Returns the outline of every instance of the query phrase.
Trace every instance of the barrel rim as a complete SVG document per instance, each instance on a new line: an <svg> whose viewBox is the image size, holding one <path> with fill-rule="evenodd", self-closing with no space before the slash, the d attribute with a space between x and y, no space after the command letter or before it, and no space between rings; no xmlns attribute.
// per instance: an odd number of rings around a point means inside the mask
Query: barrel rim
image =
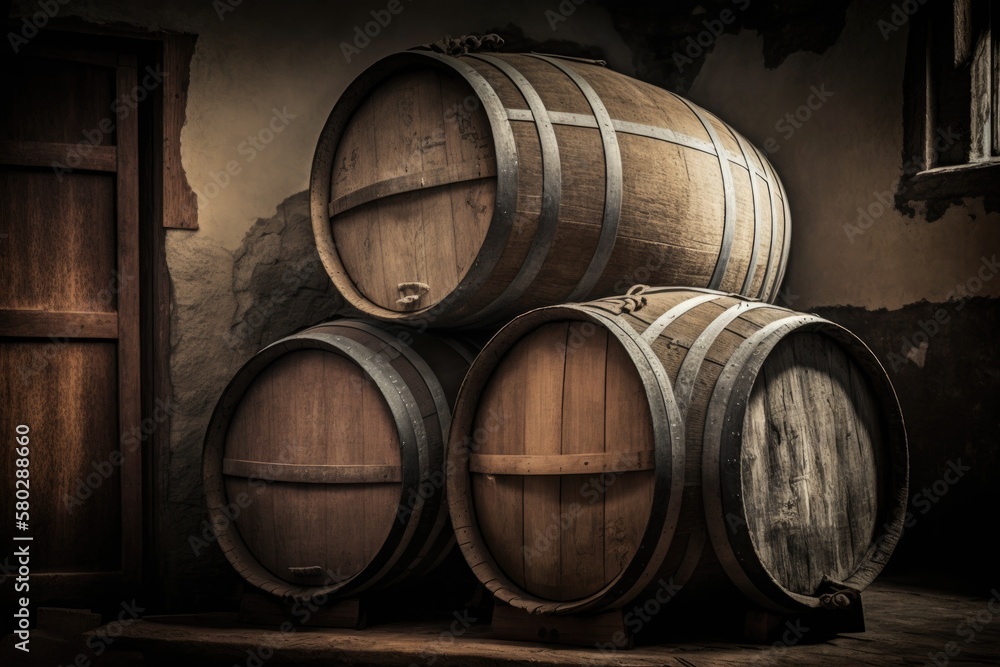
<svg viewBox="0 0 1000 667"><path fill-rule="evenodd" d="M683 426L666 372L650 348L624 320L586 304L567 304L539 308L521 315L500 330L485 346L463 381L455 406L447 456L447 498L460 549L479 580L501 601L533 613L569 614L590 610L620 606L646 588L658 573L679 519L685 462ZM551 321L590 321L604 327L624 348L634 362L645 387L653 421L655 471L653 501L641 544L656 544L655 548L639 549L616 578L588 597L567 601L550 600L533 595L511 580L492 557L479 528L472 499L468 459L472 439L469 435L483 389L506 352L541 325Z"/></svg>
<svg viewBox="0 0 1000 667"><path fill-rule="evenodd" d="M321 132L314 154L310 178L310 203L313 232L319 256L337 290L354 307L366 315L383 321L404 322L425 321L429 324L453 314L459 308L468 304L485 283L498 263L515 224L518 184L518 161L515 139L503 104L491 86L473 67L457 58L427 51L407 51L389 55L370 66L349 84L334 106ZM406 69L421 67L432 67L456 73L473 89L489 120L494 145L496 165L496 194L491 222L475 259L458 285L443 299L432 306L408 311L397 311L378 306L360 291L344 267L334 240L328 207L332 188L331 182L334 158L344 129L356 110L372 90L385 79Z"/></svg>
<svg viewBox="0 0 1000 667"><path fill-rule="evenodd" d="M320 329L338 325L334 321L315 326L279 340L260 350L239 369L220 396L209 422L204 441L202 470L209 518L215 536L226 558L247 582L267 592L283 597L306 599L335 593L340 594L366 587L373 575L381 574L391 561L398 560L408 535L417 529L422 508L415 507L405 523L396 515L381 548L363 568L346 579L322 586L308 586L291 583L270 571L256 558L243 539L234 518L230 519L222 509L230 504L222 472L226 436L231 419L252 382L268 366L286 355L300 350L317 349L339 355L360 366L378 387L394 418L400 441L401 478L399 507L406 501L406 492L420 483L420 453L427 439L415 398L393 368L367 347L347 337L323 333ZM377 377L370 371L377 367L386 377Z"/></svg>
<svg viewBox="0 0 1000 667"><path fill-rule="evenodd" d="M704 474L703 492L708 530L717 558L732 582L745 594L762 605L780 612L793 612L821 607L820 591L808 596L792 591L775 581L761 560L749 534L742 496L741 438L747 403L760 371L773 348L790 334L808 332L824 335L840 345L848 355L866 374L881 408L879 419L884 438L884 458L888 463L889 478L880 484L875 535L869 548L843 583L857 590L865 589L884 568L901 534L906 512L908 487L908 456L905 427L897 398L888 375L875 355L860 338L842 326L817 316L789 311L789 316L772 322L758 332L756 344L749 338L741 345L746 353L735 353L726 366L713 392L707 420L703 466ZM719 439L706 434L714 412ZM731 378L728 382L721 380L728 372Z"/></svg>

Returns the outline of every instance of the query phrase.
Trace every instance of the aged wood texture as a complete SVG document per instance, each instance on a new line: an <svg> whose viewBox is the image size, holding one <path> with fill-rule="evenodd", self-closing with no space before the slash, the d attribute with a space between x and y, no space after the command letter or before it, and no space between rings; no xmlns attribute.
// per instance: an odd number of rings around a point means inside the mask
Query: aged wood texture
<svg viewBox="0 0 1000 667"><path fill-rule="evenodd" d="M427 572L447 554L453 543L443 498L443 444L449 430L451 405L474 347L360 320L340 320L311 328L277 342L258 353L238 372L219 401L206 437L204 472L210 514L224 552L237 571L253 585L277 596L305 598L326 594L347 595L391 583L410 573Z"/></svg>
<svg viewBox="0 0 1000 667"><path fill-rule="evenodd" d="M876 534L879 453L882 447L877 404L864 378L840 347L819 337L793 334L777 345L763 367L749 399L743 430L743 494L751 538L768 569L784 587L799 592L818 590L825 575L840 582L850 576L853 565L861 559Z"/></svg>
<svg viewBox="0 0 1000 667"><path fill-rule="evenodd" d="M531 612L566 614L620 607L664 579L692 589L727 578L752 602L779 612L846 605L879 574L899 537L906 503L907 461L905 434L896 398L885 372L865 345L846 330L821 318L709 290L648 288L629 297L537 309L516 319L493 338L471 368L456 405L449 454L449 501L460 547L477 576L501 601ZM613 451L619 458L617 469L606 461ZM593 462L594 473L578 474ZM540 489L529 499L528 484ZM550 498L561 485L559 501Z"/></svg>
<svg viewBox="0 0 1000 667"><path fill-rule="evenodd" d="M188 181L182 165L180 140L182 129L186 121L187 92L190 75L190 63L195 51L195 37L191 35L170 33L163 36L163 67L162 98L163 102L162 121L163 128L162 155L163 160L162 179L163 206L162 221L163 227L194 230L198 228L197 213L198 209L197 198Z"/></svg>
<svg viewBox="0 0 1000 667"><path fill-rule="evenodd" d="M568 601L595 593L619 575L626 561L638 549L641 532L626 529L634 516L648 515L651 500L653 452L649 410L641 396L642 386L634 367L603 330L580 329L579 323L560 322L544 325L532 333L525 354L513 354L503 360L485 389L475 426L488 434L470 460L473 493L490 550L523 574L519 584L544 597ZM637 407L622 433L613 427L606 435L605 416L634 403ZM522 431L524 453L497 453L512 441L511 430ZM522 498L495 490L504 487L523 487ZM520 517L523 529L512 536L507 528ZM512 403L509 399L517 387L527 400ZM628 490L608 499L605 493L614 486ZM494 416L501 425L490 432L487 425Z"/></svg>
<svg viewBox="0 0 1000 667"><path fill-rule="evenodd" d="M436 325L470 326L501 320L534 307L619 293L634 282L710 287L772 300L782 279L789 241L790 221L785 193L769 162L750 143L712 115L676 95L585 62L533 54L475 54L456 58L427 52L407 52L381 60L360 76L337 103L321 136L314 159L311 187L314 230L320 255L336 286L350 303L368 315L387 320L424 320Z"/></svg>
<svg viewBox="0 0 1000 667"><path fill-rule="evenodd" d="M141 574L142 504L142 470L139 305L138 135L137 114L114 114L114 101L132 93L136 85L136 58L104 49L46 50L41 37L0 71L6 95L0 102L0 235L4 252L0 267L0 423L8 433L19 423L31 428L31 536L46 547L32 560L32 599L91 600L132 589ZM13 457L0 464L9 493L13 498ZM1 533L9 541L13 523Z"/></svg>

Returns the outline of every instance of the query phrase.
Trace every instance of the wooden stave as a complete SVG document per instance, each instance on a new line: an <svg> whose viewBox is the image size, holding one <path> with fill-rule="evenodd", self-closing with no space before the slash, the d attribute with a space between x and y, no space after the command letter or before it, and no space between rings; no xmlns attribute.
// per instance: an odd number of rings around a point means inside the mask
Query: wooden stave
<svg viewBox="0 0 1000 667"><path fill-rule="evenodd" d="M783 242L788 238L788 224L790 220L787 209L787 201L776 174L771 166L756 152L757 157L763 167L763 174L773 194L774 188L770 186L776 184L782 204L781 210L783 219L785 223L785 230L782 237L782 254L777 256L782 259L775 258L773 239L777 238L777 220L772 211L774 235L772 235L772 243L769 247L769 253L768 262L774 264L774 276L777 277L777 272L779 268L783 270L783 265L778 266L779 262L787 261L787 244ZM677 99L690 109L693 114L698 117L702 125L710 135L716 132L716 126L723 128L732 135L734 141L739 145L741 137L730 127L711 114L703 110L686 100L667 91L656 89L658 94L667 97ZM730 153L721 151L718 144L714 147L724 175L730 171L729 164L733 161L733 157ZM508 54L511 58L528 57L537 58L553 64L567 60L562 58L532 54L525 55L517 54ZM764 275L760 288L762 292L766 290L771 296L775 296L777 281L770 281L770 288ZM613 138L611 142L602 134L602 143L606 155L610 153L618 154L618 150L614 147ZM729 254L726 247L722 247L716 264L727 265L732 258ZM592 103L592 109L595 114L600 114L604 108L599 95L597 95L596 104L588 95L588 103ZM615 186L615 195L620 201L622 184L620 178L614 176ZM587 294L570 294L562 301L570 301L577 300L571 297L577 296L581 299L585 298ZM612 170L605 159L605 169L608 174L607 179L612 180L611 174ZM751 164L747 163L744 165L751 174L756 172ZM726 188L724 194L728 197L733 194L732 188ZM604 240L613 243L617 238L612 235ZM465 324L476 319L477 315L459 324ZM573 67L579 67L580 63L572 60ZM561 65L559 69L565 72L569 68ZM596 127L601 128L601 123L595 118ZM596 248L595 254L602 252L602 248ZM612 123L620 123L618 119L612 119ZM727 207L726 212L731 211L733 207ZM591 65L600 71L604 70ZM553 114L561 114L561 112L553 112ZM754 246L758 245L755 238ZM577 78L587 79L581 76ZM508 109L508 114L512 110ZM523 147L519 143L519 148ZM725 154L725 159L721 158ZM754 179L750 179L752 184Z"/></svg>
<svg viewBox="0 0 1000 667"><path fill-rule="evenodd" d="M411 490L416 490L437 471L444 471L444 438L436 444L428 440L421 407L410 389L384 356L351 337L352 332L361 329L344 326L361 324L379 330L392 331L383 324L356 320L344 320L320 324L275 342L259 351L234 376L223 392L213 412L205 438L203 461L203 477L210 523L226 558L247 582L273 595L295 599L313 599L328 596L341 597L391 585L410 576L430 572L445 559L454 547L454 536L449 523L443 484L432 486L435 493L414 509L404 522L397 517L382 547L373 560L360 571L344 581L315 586L290 583L274 575L260 564L243 541L237 526L222 511L228 501L222 470L227 427L240 401L253 380L273 362L285 354L302 349L318 349L341 355L362 367L379 387L394 416L399 434L402 475L400 508L409 500ZM467 363L468 345L408 331L423 346L440 346L458 368ZM434 413L426 418L437 417L441 422L443 436L450 425L448 416ZM419 377L429 385L439 382L433 372L429 376L418 371ZM395 362L408 364L407 356L401 351ZM405 344L394 344L397 350L406 349Z"/></svg>
<svg viewBox="0 0 1000 667"><path fill-rule="evenodd" d="M720 462L738 455L738 445L732 435L716 443L704 437L688 441L691 435L685 414L682 440L685 444L674 461L694 458L702 473L695 507L676 508L674 516L690 512L689 533L671 531L667 539L672 541L664 551L662 541L656 544L658 567L648 581L669 577L674 585L699 584L720 570L747 598L774 611L788 613L819 608L826 604L819 593L809 596L788 591L770 577L754 551L745 530L735 547L727 537L726 516L739 510L737 485L733 476L705 475L704 470L721 470ZM851 332L829 321L734 295L701 288L654 288L644 292L650 298L671 293L686 298L658 306L660 316L693 298L703 300L693 308L716 299L776 310L775 329L784 328L781 337L771 332L771 348L792 331L818 331L844 345L852 360L865 370L888 416L882 422L887 447L892 444L889 469L881 469L887 488L879 497L890 505L880 509L877 527L882 529L845 584L858 590L867 587L885 565L901 533L907 503L908 463L905 430L896 396L886 372L870 349ZM653 588L625 590L618 580L596 595L582 600L559 603L533 597L510 582L490 557L471 510L462 503L468 494L467 439L461 440L467 422L457 422L448 449L449 504L453 515L461 517L459 546L479 579L502 601L533 613L565 614L619 607ZM516 319L493 338L470 370L455 410L475 414L475 403L463 410L467 392L481 391L491 371L510 347L545 321L581 319L581 312L597 316L592 322L616 327L640 340L648 324L620 308L625 300L613 297L596 302L539 308ZM727 389L743 396L743 407L756 379L756 374ZM742 423L743 413L732 415L733 402L728 404L727 423ZM677 487L685 487L685 475L691 472L683 470L670 481ZM661 365L668 387L678 379ZM728 388L717 379L712 395ZM687 409L670 396L678 413ZM720 402L716 400L703 407L707 411ZM758 371L767 355L758 356ZM669 333L669 324L656 337ZM482 573L487 572L491 579L483 581ZM483 359L491 359L488 366L480 364ZM642 544L651 530L648 525Z"/></svg>
<svg viewBox="0 0 1000 667"><path fill-rule="evenodd" d="M683 431L670 392L660 389L665 384L669 388L669 378L649 360L648 352L633 342L626 332L617 330L618 324L605 318L605 313L578 305L551 307L531 311L532 319L522 316L497 333L483 349L467 375L456 403L447 461L448 501L458 544L470 566L487 588L500 600L531 613L569 614L606 608L636 595L654 581L660 569L650 565L667 546L676 524L679 495L682 491L683 452L678 445L683 439ZM549 320L567 319L607 323L618 340L637 364L637 369L647 391L653 413L656 472L651 519L644 534L659 546L648 558L634 560L622 574L600 591L580 601L558 602L535 597L522 590L503 573L489 555L477 524L471 520L471 492L468 473L468 438L458 435L466 432L474 420L478 398L492 369L500 362L503 352L539 324ZM488 571L488 579L480 575ZM474 392L472 401L467 397Z"/></svg>
<svg viewBox="0 0 1000 667"><path fill-rule="evenodd" d="M393 348L416 370L430 392L441 429L440 447L428 447L428 459L424 467L430 470L444 470L444 447L450 426L450 407L455 397L446 393L434 372L419 353L417 347L439 344L437 340L423 336L413 339L413 346L403 342L400 337L411 333L397 328L382 327L363 321L352 320L336 322L336 328L352 328L374 336ZM453 545L454 540L445 503L438 492L424 503L424 508L432 510L435 517L427 532L418 531L409 542L407 550L400 556L400 562L409 563L402 571L395 571L386 575L385 585L390 585L413 574L421 574L431 571L447 556Z"/></svg>
<svg viewBox="0 0 1000 667"><path fill-rule="evenodd" d="M776 298L779 279L787 262L788 241L790 237L790 217L788 213L787 197L774 169L755 148L754 153L762 168L759 172L743 155L744 163L739 165L734 154L723 151L717 143L713 153L719 160L723 175L730 172L730 162L746 168L751 175L756 174L765 180L771 193L772 223L772 233L768 253L768 270L762 275L760 289L762 293L766 292L771 299ZM735 130L708 112L668 91L655 88L656 93L661 96L678 100L696 116L707 133L716 134L721 127L726 131L737 146L746 141ZM581 63L569 59L533 54L503 54L509 59L529 57L543 60L552 64L569 60L574 67L580 67ZM723 246L716 264L726 266L733 258ZM609 152L618 153L617 148L602 135L602 143L606 156ZM596 104L592 104L592 110L597 115L604 108L598 94ZM781 253L774 253L779 227L783 230L781 236ZM458 323L463 326L479 320L478 313ZM616 191L615 196L621 199L621 179L615 178ZM612 170L605 160L605 169L610 180ZM724 193L727 198L734 194L732 188L726 188ZM780 209L775 207L775 190L781 203ZM587 67L592 67L599 72L605 72L604 68L591 65L581 65ZM780 210L783 224L778 224L776 210ZM573 301L574 293L559 301ZM594 127L601 128L601 124L594 118ZM625 288L609 290L605 287L605 291L620 292ZM613 235L605 240L612 242L617 240ZM620 81L632 81L627 77L619 77ZM567 114L552 111L553 116ZM568 67L562 66L558 68L565 72ZM680 134L673 139L687 138ZM755 237L754 248L760 244ZM612 118L614 124L623 122ZM732 207L726 207L727 216ZM751 191L755 179L751 178ZM673 283L678 281L669 280L662 282ZM582 293L580 300L588 295ZM599 247L594 253L602 252ZM519 151L524 145L518 144ZM508 109L508 115L514 110ZM756 211L756 199L753 203ZM593 101L588 97L588 104ZM680 140L679 145L686 145Z"/></svg>
<svg viewBox="0 0 1000 667"><path fill-rule="evenodd" d="M518 190L517 177L518 151L526 149L514 137L509 110L477 67L495 67L512 81L532 112L541 102L528 81L526 87L508 73L511 69L520 74L509 62L509 56L539 58L567 73L582 65L574 61L572 68L561 63L564 59L534 54L472 54L458 58L428 52L414 51L389 56L369 68L353 82L335 106L323 130L315 152L310 187L314 234L321 259L338 289L353 306L368 316L389 321L418 321L434 326L470 327L494 321L526 310L522 302L529 291L531 276L547 265L557 224L558 186L545 183L559 174L559 164L549 165L545 153L559 155L549 119L533 116L542 154L543 180L541 192L543 204L534 240L526 256L516 257L505 255L517 208ZM489 118L496 149L498 184L493 216L487 236L469 272L451 294L434 306L407 312L390 311L368 302L352 283L338 255L333 241L329 211L332 165L338 138L365 94L402 67L418 67L424 65L446 68L463 77L476 93ZM714 142L724 185L734 156L723 148L716 126L725 128L739 147L749 176L755 220L751 256L763 245L758 237L757 176L764 178L770 194L771 231L766 264L756 295L775 300L787 262L790 232L787 196L778 176L762 154L733 129L709 113L671 93L656 89L683 102L701 121ZM518 268L517 276L486 303L476 301L481 289L488 288L490 275L501 262ZM732 237L734 188L731 174L723 191L726 198L724 236ZM618 234L604 233L613 226L602 223L602 242L611 246L596 247L592 266L602 252L605 269ZM620 170L616 182L612 183L612 169L606 156L608 200L623 197ZM598 122L606 155L617 152L614 131L607 133ZM732 260L724 237L716 266L716 275ZM591 271L587 272L565 302L585 298L591 290L580 290ZM756 266L749 259L743 286L752 285ZM600 117L603 106L597 93L593 113ZM745 147L749 147L762 168L758 170ZM576 73L574 77L586 83L586 77ZM476 67L465 64L464 60L476 61ZM781 226L780 253L776 251ZM777 211L780 210L783 224L779 225Z"/></svg>

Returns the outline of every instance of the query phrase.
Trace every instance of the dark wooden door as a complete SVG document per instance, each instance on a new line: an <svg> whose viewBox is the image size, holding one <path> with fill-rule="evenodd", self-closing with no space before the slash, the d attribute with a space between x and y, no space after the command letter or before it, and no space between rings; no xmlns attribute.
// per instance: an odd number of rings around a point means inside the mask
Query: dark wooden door
<svg viewBox="0 0 1000 667"><path fill-rule="evenodd" d="M0 542L9 559L14 536L31 536L31 606L46 600L84 603L125 592L138 577L141 545L141 438L138 234L137 118L135 57L96 50L28 47L4 62L0 108L0 432L3 444L0 460ZM29 428L30 490L27 530L19 529L15 521L15 479L18 474L14 448L19 425ZM4 599L13 595L13 578L5 577L0 587Z"/></svg>

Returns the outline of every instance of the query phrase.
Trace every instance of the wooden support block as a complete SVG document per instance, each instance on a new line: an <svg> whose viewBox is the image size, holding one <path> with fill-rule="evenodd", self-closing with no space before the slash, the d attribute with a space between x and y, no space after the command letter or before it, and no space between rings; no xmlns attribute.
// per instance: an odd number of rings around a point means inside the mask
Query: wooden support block
<svg viewBox="0 0 1000 667"><path fill-rule="evenodd" d="M39 629L58 637L69 638L76 638L80 635L101 625L101 615L88 609L79 609L44 607L38 607L36 614L36 624Z"/></svg>
<svg viewBox="0 0 1000 667"><path fill-rule="evenodd" d="M333 600L321 605L304 602L297 603L254 592L245 592L242 596L238 620L242 623L255 625L278 626L287 621L298 627L302 626L315 627L361 629L367 626L367 605L361 598L350 598L342 600Z"/></svg>
<svg viewBox="0 0 1000 667"><path fill-rule="evenodd" d="M861 598L857 597L856 601L844 610L831 610L821 609L795 614L781 614L760 609L753 609L746 612L743 634L745 640L758 643L794 645L801 643L814 643L842 633L865 632L865 623Z"/></svg>
<svg viewBox="0 0 1000 667"><path fill-rule="evenodd" d="M568 615L564 616L531 614L505 604L497 603L494 608L491 628L495 637L499 639L585 646L590 648L611 645L619 649L633 649L634 637L625 627L621 610L616 610L596 615Z"/></svg>

